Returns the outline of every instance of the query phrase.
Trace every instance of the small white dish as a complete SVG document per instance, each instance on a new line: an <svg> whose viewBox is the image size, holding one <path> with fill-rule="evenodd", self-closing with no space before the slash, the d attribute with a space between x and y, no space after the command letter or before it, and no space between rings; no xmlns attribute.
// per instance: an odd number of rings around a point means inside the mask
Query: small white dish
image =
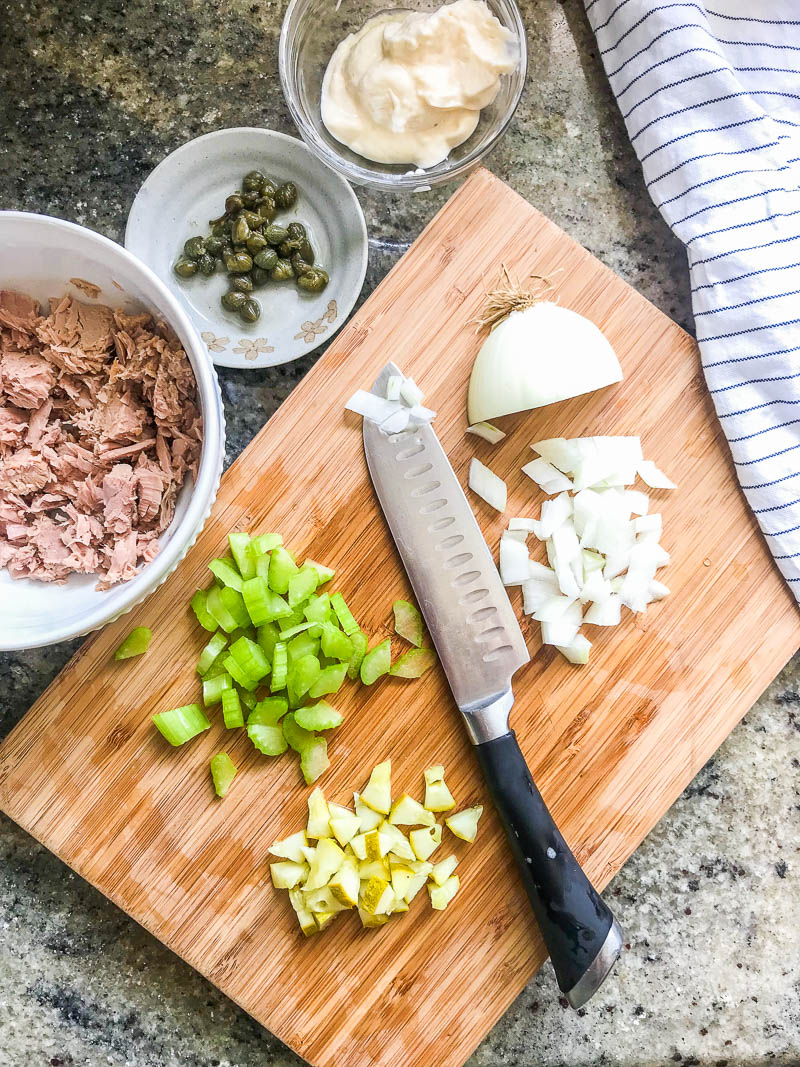
<svg viewBox="0 0 800 1067"><path fill-rule="evenodd" d="M344 323L360 293L367 267L367 232L363 213L353 190L344 179L319 161L301 140L270 130L246 127L220 130L194 139L167 156L147 178L135 198L127 222L124 246L147 264L179 300L196 325L214 363L225 367L260 368L287 363L312 351ZM295 207L276 218L281 225L296 219L305 223L319 263L330 273L330 283L321 294L304 293L291 282L269 284L253 293L261 306L261 318L251 326L221 307L220 298L227 288L224 271L209 278L178 279L172 268L189 236L209 234L208 220L223 213L225 198L240 186L245 173L256 168L278 182L294 181L299 193Z"/></svg>

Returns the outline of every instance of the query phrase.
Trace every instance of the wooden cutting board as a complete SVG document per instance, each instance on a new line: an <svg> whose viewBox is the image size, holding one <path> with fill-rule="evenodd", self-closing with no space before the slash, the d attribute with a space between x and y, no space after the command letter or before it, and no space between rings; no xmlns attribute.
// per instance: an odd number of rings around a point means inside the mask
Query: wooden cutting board
<svg viewBox="0 0 800 1067"><path fill-rule="evenodd" d="M321 783L329 798L346 802L376 761L391 755L395 790L421 794L423 767L441 761L458 802L488 804L475 846L456 842L463 890L447 912L432 913L425 899L380 931L362 931L355 915L344 916L319 938L303 941L287 902L267 881L267 845L304 824L307 793L293 758L267 759L220 724L180 750L170 749L149 723L150 713L198 699L194 665L205 639L185 606L231 529L280 530L293 550L337 567L336 582L369 634L387 635L391 602L410 591L368 481L361 445L360 419L343 412L344 400L392 358L419 382L438 416L435 426L460 478L476 453L509 483L508 515L537 515L541 495L520 470L535 439L560 435L641 434L645 452L679 483L678 493L652 493L673 563L661 574L673 595L614 630L594 630L591 664L577 669L540 644L537 625L524 624L533 658L515 677L514 725L539 786L570 844L598 887L606 884L800 644L800 616L745 506L703 382L696 346L690 337L490 173L481 169L456 193L226 475L210 521L179 570L139 608L89 640L0 748L0 807L16 821L311 1063L328 1067L449 1067L461 1064L544 961L543 947L448 690L438 668L416 683L387 678L369 689L350 686L338 703L347 718L329 743L332 766ZM554 278L562 304L588 316L605 332L619 354L626 380L599 393L504 420L508 438L495 448L464 434L466 384L479 341L471 324L503 264L520 277L533 273ZM207 770L209 757L224 746L241 770L225 801L214 799ZM140 623L154 629L153 647L143 659L115 665L110 656L124 634ZM474 497L475 511L494 551L505 522Z"/></svg>

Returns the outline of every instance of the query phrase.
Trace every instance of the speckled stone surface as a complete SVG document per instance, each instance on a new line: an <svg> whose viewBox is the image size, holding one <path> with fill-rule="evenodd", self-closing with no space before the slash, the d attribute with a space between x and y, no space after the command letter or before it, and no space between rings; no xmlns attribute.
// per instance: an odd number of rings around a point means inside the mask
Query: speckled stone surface
<svg viewBox="0 0 800 1067"><path fill-rule="evenodd" d="M575 1015L560 1002L549 967L545 967L473 1055L469 1067L541 1067L800 1064L800 659L780 676L607 889L629 940L623 966L586 1009ZM72 219L120 240L129 204L145 175L166 153L192 137L222 126L260 124L292 132L278 83L276 52L282 5L246 0L84 0L24 3L0 0L0 208L28 209ZM123 1067L288 1067L301 1061L10 822L0 817L0 1067ZM691 324L683 251L658 218L647 196L578 0L522 0L531 56L528 84L515 122L488 162L494 171L679 322ZM315 361L313 355L289 367L263 371L222 371L230 462ZM360 192L371 236L367 294L447 197L442 191L398 201ZM6 734L76 648L78 643L0 657L0 737Z"/></svg>

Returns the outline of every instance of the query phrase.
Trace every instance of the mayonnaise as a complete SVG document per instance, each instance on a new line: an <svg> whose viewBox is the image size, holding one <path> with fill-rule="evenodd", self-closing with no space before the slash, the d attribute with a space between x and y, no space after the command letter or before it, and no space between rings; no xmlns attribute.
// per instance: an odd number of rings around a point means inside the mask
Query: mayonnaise
<svg viewBox="0 0 800 1067"><path fill-rule="evenodd" d="M372 17L359 31L346 37L337 47L327 67L322 85L321 118L332 136L369 160L390 164L414 164L425 169L443 161L452 148L466 141L477 126L481 109L493 102L499 90L501 75L511 73L520 62L517 37L494 16L484 0L457 0L430 13L394 11Z"/></svg>

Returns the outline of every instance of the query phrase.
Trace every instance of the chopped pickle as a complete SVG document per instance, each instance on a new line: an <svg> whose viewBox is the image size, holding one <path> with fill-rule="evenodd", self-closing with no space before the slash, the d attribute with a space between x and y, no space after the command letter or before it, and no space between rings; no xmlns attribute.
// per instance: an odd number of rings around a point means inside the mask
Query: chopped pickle
<svg viewBox="0 0 800 1067"><path fill-rule="evenodd" d="M474 842L477 834L478 822L482 814L483 807L479 805L461 811L445 818L445 824L455 836L470 843Z"/></svg>
<svg viewBox="0 0 800 1067"><path fill-rule="evenodd" d="M133 629L126 637L115 651L114 658L117 662L123 660L141 655L146 652L149 646L152 635L151 630L145 626L141 626Z"/></svg>
<svg viewBox="0 0 800 1067"><path fill-rule="evenodd" d="M210 767L214 788L217 796L221 798L225 796L238 771L235 765L226 752L220 752L210 759Z"/></svg>
<svg viewBox="0 0 800 1067"><path fill-rule="evenodd" d="M304 748L300 754L300 760L301 770L306 784L312 784L330 767L330 761L327 755L327 742L324 737L314 735L312 739Z"/></svg>

